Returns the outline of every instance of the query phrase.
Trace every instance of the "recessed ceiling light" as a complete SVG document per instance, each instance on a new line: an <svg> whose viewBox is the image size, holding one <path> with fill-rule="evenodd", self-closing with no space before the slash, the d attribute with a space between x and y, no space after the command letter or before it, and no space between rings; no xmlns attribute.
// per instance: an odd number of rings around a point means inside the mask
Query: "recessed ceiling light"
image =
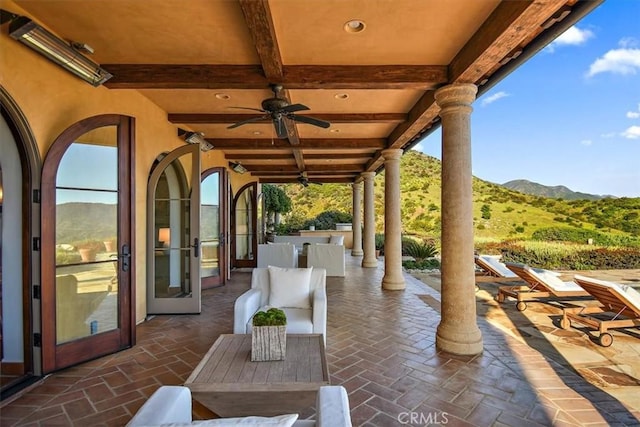
<svg viewBox="0 0 640 427"><path fill-rule="evenodd" d="M341 131L338 129L331 129L330 132L333 133L338 133Z"/></svg>
<svg viewBox="0 0 640 427"><path fill-rule="evenodd" d="M260 131L253 131L253 133L252 131L253 135L260 135L263 133Z"/></svg>
<svg viewBox="0 0 640 427"><path fill-rule="evenodd" d="M349 21L344 24L344 30L349 33L359 33L365 30L366 26L365 22L361 20L355 19Z"/></svg>
<svg viewBox="0 0 640 427"><path fill-rule="evenodd" d="M230 95L229 95L225 93L216 93L215 96L218 99L223 100L227 100L231 98Z"/></svg>
<svg viewBox="0 0 640 427"><path fill-rule="evenodd" d="M347 93L339 93L334 95L334 97L337 99L344 100L349 98L349 94Z"/></svg>

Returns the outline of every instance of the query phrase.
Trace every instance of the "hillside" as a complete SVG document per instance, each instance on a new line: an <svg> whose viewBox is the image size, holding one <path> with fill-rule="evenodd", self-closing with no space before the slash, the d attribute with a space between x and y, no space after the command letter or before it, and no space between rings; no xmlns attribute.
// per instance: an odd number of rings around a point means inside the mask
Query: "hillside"
<svg viewBox="0 0 640 427"><path fill-rule="evenodd" d="M578 200L582 199L587 200L598 200L608 197L604 196L578 192L574 192L565 186L547 186L534 182L522 179L517 180L512 180L501 185L512 190L531 195L557 199L570 200Z"/></svg>
<svg viewBox="0 0 640 427"><path fill-rule="evenodd" d="M630 236L640 236L640 198L629 198L567 201L524 194L474 177L473 182L474 216L475 235L479 238L504 239L516 237L527 238L536 230L548 227L566 226ZM401 158L401 207L404 233L427 237L440 237L440 217L441 165L439 160L416 151L410 151ZM285 219L293 222L313 218L323 211L332 210L351 212L352 194L350 186L345 184L331 184L303 186L291 184L282 186L292 200L294 210ZM384 197L384 172L375 177L376 230L383 231Z"/></svg>

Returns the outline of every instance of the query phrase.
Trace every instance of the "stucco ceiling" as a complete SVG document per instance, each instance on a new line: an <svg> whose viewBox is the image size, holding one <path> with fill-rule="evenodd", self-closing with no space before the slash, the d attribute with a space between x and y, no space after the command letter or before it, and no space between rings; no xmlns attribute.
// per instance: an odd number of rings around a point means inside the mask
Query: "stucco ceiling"
<svg viewBox="0 0 640 427"><path fill-rule="evenodd" d="M437 123L438 108L433 102L433 90L450 83L475 83L482 89L526 56L521 54L535 51L599 2L568 0L499 1L495 0L164 0L15 0L31 17L66 39L87 43L96 50L92 58L115 76L104 85L113 90L137 90L167 112L167 119L178 127L205 133L206 138L230 160L240 162L264 182L292 182L305 170L311 181L354 182L363 171L376 171L384 164L379 151L385 148L408 148ZM289 139L278 139L270 122L257 122L228 130L230 124L260 113L230 107L260 108L261 100L272 96L269 83L283 84L289 102L307 105L311 110L297 113L332 122L328 129L290 122ZM356 33L345 30L346 22L357 19L365 24L364 31Z"/></svg>

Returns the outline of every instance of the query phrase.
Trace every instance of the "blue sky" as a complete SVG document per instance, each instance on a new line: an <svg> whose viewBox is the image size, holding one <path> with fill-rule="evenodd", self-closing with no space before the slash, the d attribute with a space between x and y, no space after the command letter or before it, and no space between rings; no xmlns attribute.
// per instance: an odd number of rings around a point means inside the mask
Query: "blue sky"
<svg viewBox="0 0 640 427"><path fill-rule="evenodd" d="M499 184L515 179L525 179L547 185L565 185L574 191L623 197L640 197L640 23L640 0L606 0L606 1L544 49L484 94L475 102L471 120L473 173L476 177ZM441 159L441 133L439 129L413 148Z"/></svg>

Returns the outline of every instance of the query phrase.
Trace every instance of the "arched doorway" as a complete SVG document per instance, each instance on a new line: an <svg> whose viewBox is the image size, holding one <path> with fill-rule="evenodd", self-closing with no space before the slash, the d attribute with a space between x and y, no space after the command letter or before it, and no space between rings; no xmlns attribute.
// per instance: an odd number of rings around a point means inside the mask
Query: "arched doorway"
<svg viewBox="0 0 640 427"><path fill-rule="evenodd" d="M87 118L69 127L54 141L44 161L42 173L42 337L43 371L50 372L132 346L135 341L135 304L133 231L135 227L133 212L133 183L134 171L133 152L135 131L133 118L114 114Z"/></svg>

